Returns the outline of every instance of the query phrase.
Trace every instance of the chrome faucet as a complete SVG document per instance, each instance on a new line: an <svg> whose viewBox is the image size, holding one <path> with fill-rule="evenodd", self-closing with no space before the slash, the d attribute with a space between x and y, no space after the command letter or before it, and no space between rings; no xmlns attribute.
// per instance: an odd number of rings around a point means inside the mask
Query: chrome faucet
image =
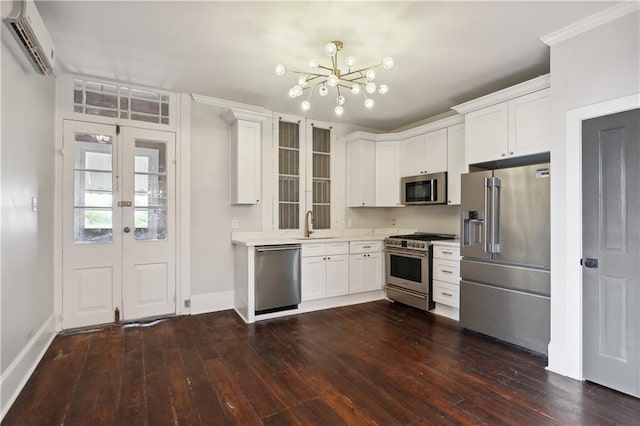
<svg viewBox="0 0 640 426"><path fill-rule="evenodd" d="M310 210L306 212L305 219L305 225L304 236L305 238L309 238L312 233L315 232L310 229L309 217L311 217L311 223L313 223L313 212Z"/></svg>

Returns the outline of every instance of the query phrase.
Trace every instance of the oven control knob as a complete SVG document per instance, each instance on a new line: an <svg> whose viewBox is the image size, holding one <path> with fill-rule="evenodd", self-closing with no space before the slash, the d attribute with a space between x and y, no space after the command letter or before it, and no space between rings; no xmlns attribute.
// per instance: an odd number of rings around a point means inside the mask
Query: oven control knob
<svg viewBox="0 0 640 426"><path fill-rule="evenodd" d="M424 242L420 244L421 249L422 248L425 248L425 243Z"/></svg>

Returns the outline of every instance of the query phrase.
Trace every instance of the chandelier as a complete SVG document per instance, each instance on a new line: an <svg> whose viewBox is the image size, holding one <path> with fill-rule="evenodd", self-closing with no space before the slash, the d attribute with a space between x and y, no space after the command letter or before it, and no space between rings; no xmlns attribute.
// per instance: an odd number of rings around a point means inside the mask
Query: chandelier
<svg viewBox="0 0 640 426"><path fill-rule="evenodd" d="M382 95L388 93L388 85L375 83L376 73L374 69L381 66L387 70L393 67L394 63L391 57L384 58L381 63L370 67L355 69L356 59L351 56L347 57L344 62L347 72L343 73L338 66L338 53L343 49L343 43L339 41L331 41L324 46L324 53L331 58L331 67L321 65L317 58L309 59L309 72L289 70L282 64L276 65L275 71L277 76L283 76L287 71L296 74L300 74L296 85L290 88L288 93L291 98L300 97L307 93L306 97L300 104L303 111L308 111L311 107L310 100L317 88L318 95L324 97L329 94L329 87L335 88L336 99L335 114L339 116L343 114L346 100L342 93L349 92L354 95L362 94L364 98L364 107L371 109L374 105L374 99L369 96L377 92Z"/></svg>

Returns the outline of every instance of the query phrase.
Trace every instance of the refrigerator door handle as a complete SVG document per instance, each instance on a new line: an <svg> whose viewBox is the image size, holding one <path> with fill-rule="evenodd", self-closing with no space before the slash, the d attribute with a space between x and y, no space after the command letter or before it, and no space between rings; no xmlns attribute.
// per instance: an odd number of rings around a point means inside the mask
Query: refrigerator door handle
<svg viewBox="0 0 640 426"><path fill-rule="evenodd" d="M500 253L500 214L501 192L501 181L499 177L494 177L493 180L491 200L491 212L492 230L491 234L492 242L492 253Z"/></svg>
<svg viewBox="0 0 640 426"><path fill-rule="evenodd" d="M488 239L489 232L488 231L488 227L492 225L493 216L492 211L488 209L489 203L489 198L492 197L492 178L485 178L484 193L484 205L485 219L483 227L483 251L486 253L492 253L492 248L491 244Z"/></svg>

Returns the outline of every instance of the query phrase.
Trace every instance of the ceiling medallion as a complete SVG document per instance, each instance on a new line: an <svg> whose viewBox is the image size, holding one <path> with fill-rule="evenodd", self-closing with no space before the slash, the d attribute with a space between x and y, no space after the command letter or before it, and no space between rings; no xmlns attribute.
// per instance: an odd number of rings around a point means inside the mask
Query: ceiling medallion
<svg viewBox="0 0 640 426"><path fill-rule="evenodd" d="M292 73L299 74L298 82L289 91L289 97L294 98L304 95L306 90L308 94L301 104L301 108L307 112L311 107L310 100L315 90L321 96L327 96L329 92L328 86L336 89L336 105L334 109L336 115L341 116L344 111L345 98L341 93L348 91L354 95L363 94L365 108L373 108L374 100L369 96L377 92L383 95L388 92L388 85L375 83L376 73L374 69L381 66L387 70L393 67L394 63L392 57L387 57L379 64L369 67L355 69L356 58L349 56L343 61L348 71L344 74L338 66L338 53L343 49L343 43L339 41L331 41L324 46L324 53L331 58L331 66L327 67L320 64L317 58L310 59L309 64L311 71L307 72L289 70L282 64L276 65L275 71L278 76L283 76L287 71Z"/></svg>

